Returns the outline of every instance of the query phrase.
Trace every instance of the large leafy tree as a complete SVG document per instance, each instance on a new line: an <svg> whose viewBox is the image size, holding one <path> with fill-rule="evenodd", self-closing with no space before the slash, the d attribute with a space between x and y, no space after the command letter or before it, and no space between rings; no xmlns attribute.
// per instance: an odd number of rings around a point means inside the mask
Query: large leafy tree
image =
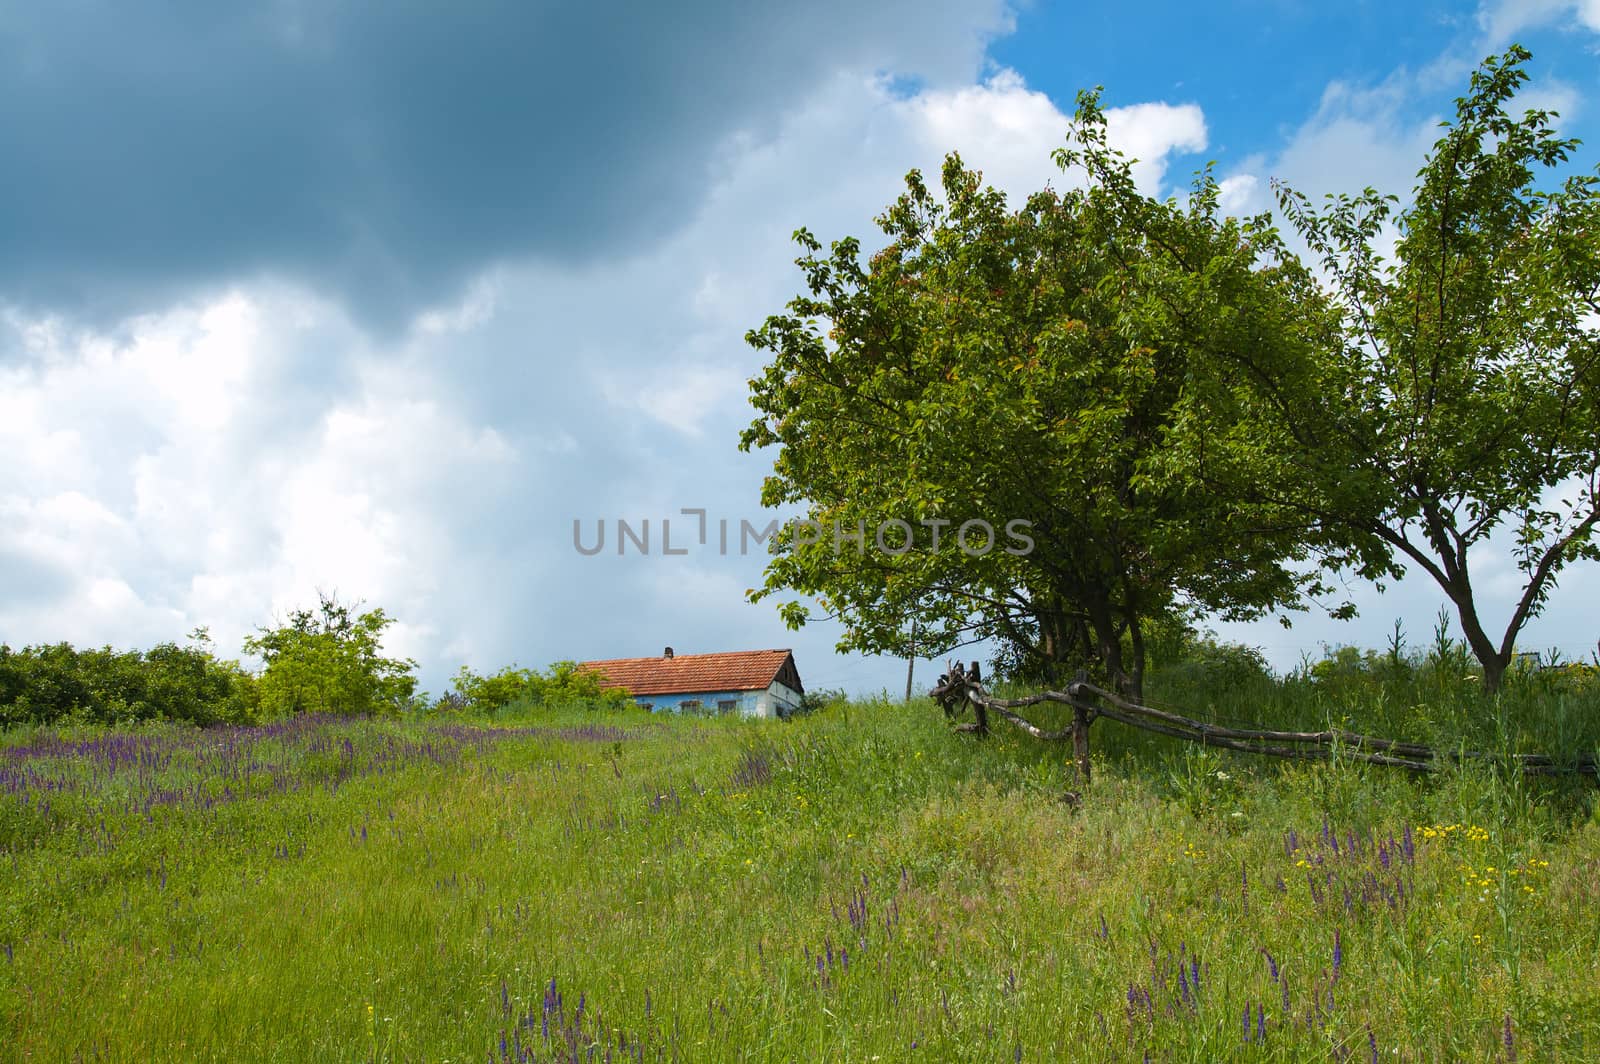
<svg viewBox="0 0 1600 1064"><path fill-rule="evenodd" d="M1203 416L1191 384L1216 346L1247 342L1305 351L1325 339L1329 320L1311 277L1286 254L1264 218L1243 222L1219 216L1217 186L1207 172L1186 204L1155 201L1136 192L1127 161L1109 147L1097 98L1084 95L1061 164L1089 181L1065 192L1042 190L1015 212L954 154L943 165L942 202L913 170L904 193L878 221L889 242L865 264L853 237L823 247L806 229L796 233L809 292L747 337L771 362L751 386L757 417L740 446L780 448L762 495L766 505L802 504L814 526L788 526L753 600L787 590L814 595L847 626L840 648L932 656L975 637L998 637L1051 679L1066 664L1088 659L1127 693L1141 693L1145 623L1191 606L1241 618L1295 600L1303 582L1288 565L1302 556L1295 523L1278 521L1272 506L1248 506L1187 485L1172 469L1166 439L1175 421ZM782 607L791 625L805 623L809 611L795 600Z"/></svg>
<svg viewBox="0 0 1600 1064"><path fill-rule="evenodd" d="M1489 690L1497 689L1524 624L1544 606L1564 566L1600 555L1595 533L1600 517L1600 177L1556 174L1579 142L1557 136L1548 111L1510 112L1530 53L1516 46L1480 66L1421 170L1411 206L1372 190L1332 197L1320 212L1303 195L1278 185L1280 206L1324 265L1342 313L1343 334L1313 361L1275 361L1270 350L1233 351L1217 374L1234 373L1233 402L1250 414L1249 427L1220 432L1218 417L1186 425L1189 454L1208 453L1203 482L1212 490L1286 506L1313 524L1330 565L1352 564L1366 576L1398 577L1406 561L1436 581L1453 605ZM1509 538L1522 583L1518 599L1496 632L1481 610L1471 564L1483 561L1496 534ZM1398 234L1391 257L1380 249Z"/></svg>

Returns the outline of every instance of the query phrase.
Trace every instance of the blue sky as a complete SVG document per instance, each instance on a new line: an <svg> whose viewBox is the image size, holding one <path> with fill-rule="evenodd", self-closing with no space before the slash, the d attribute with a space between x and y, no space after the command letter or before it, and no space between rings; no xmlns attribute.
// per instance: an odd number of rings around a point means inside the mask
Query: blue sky
<svg viewBox="0 0 1600 1064"><path fill-rule="evenodd" d="M1315 194L1372 185L1403 195L1474 64L1514 39L1535 51L1527 100L1563 112L1562 129L1600 145L1600 0L1491 0L1480 5L1256 2L1104 8L991 0L633 5L622 11L518 4L109 4L0 6L0 503L0 641L150 646L205 624L230 654L250 630L327 591L381 605L398 618L390 649L419 659L425 686L438 692L457 667L765 646L793 646L807 686L869 691L903 684L904 663L834 654L831 625L790 632L743 592L761 581L757 555L659 554L659 521L702 507L712 519L765 521L756 496L770 457L735 451L757 358L742 336L800 289L790 232L872 237L871 221L913 166L929 171L953 148L1014 196L1045 183L1077 89L1102 83L1115 134L1150 191L1181 192L1194 168L1216 159L1233 211L1267 210L1272 176ZM1414 578L1382 595L1356 585L1362 619L1223 627L1285 668L1326 641L1381 645L1398 617L1419 642L1443 599ZM1524 643L1583 655L1593 645L1599 578L1574 569ZM658 548L649 557L578 554L572 521L652 520ZM1489 616L1504 617L1517 574L1490 556L1477 569Z"/></svg>

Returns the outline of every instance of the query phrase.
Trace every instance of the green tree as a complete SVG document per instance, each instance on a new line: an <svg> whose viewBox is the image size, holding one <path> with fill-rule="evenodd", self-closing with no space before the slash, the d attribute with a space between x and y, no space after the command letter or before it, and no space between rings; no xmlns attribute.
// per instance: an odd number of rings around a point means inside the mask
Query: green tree
<svg viewBox="0 0 1600 1064"><path fill-rule="evenodd" d="M1523 626L1543 608L1565 565L1600 556L1595 534L1600 512L1600 176L1555 174L1579 142L1556 136L1549 111L1509 112L1530 53L1517 46L1481 65L1420 172L1412 205L1396 212L1396 199L1373 190L1332 197L1320 212L1301 193L1277 185L1280 206L1328 271L1342 317L1342 332L1316 360L1273 360L1271 352L1237 351L1230 360L1253 431L1218 434L1219 418L1196 422L1186 441L1191 454L1208 452L1207 488L1295 510L1315 526L1329 566L1350 565L1371 578L1399 578L1404 560L1430 576L1448 595L1489 690L1497 690ZM1497 635L1481 613L1471 570L1495 533L1510 534L1522 591ZM1399 234L1391 258L1380 252L1392 224Z"/></svg>
<svg viewBox="0 0 1600 1064"><path fill-rule="evenodd" d="M1087 172L1088 187L1035 193L1018 212L952 154L942 170L942 203L913 170L904 195L877 221L889 243L863 266L857 239L839 239L827 254L806 229L796 233L809 292L747 337L772 360L751 386L758 417L742 435L741 448L778 446L773 474L762 487L765 505L802 504L812 525L786 526L755 601L784 590L813 595L847 626L840 648L933 657L974 638L998 637L1050 679L1081 659L1129 694L1141 694L1146 621L1198 607L1235 619L1296 601L1305 581L1291 567L1305 552L1270 506L1247 506L1210 492L1186 491L1165 443L1175 421L1201 416L1189 388L1216 346L1242 342L1293 347L1328 329L1328 315L1312 280L1285 251L1265 218L1243 221L1219 216L1217 185L1207 170L1185 205L1138 195L1127 160L1109 148L1097 97L1085 93L1061 165ZM808 609L792 600L781 608L791 626L806 623ZM984 525L1002 540L982 552Z"/></svg>
<svg viewBox="0 0 1600 1064"><path fill-rule="evenodd" d="M244 653L259 655L267 663L259 682L261 712L269 716L306 712L349 714L397 713L410 699L416 687L415 660L386 658L380 654L382 634L393 622L381 608L355 614L353 608L319 594L319 610L295 610L286 623L274 628L263 627L244 641Z"/></svg>

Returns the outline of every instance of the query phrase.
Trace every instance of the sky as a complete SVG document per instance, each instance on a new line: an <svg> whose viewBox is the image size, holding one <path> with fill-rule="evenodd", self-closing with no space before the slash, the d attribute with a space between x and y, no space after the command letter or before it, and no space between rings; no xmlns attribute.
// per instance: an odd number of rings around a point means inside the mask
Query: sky
<svg viewBox="0 0 1600 1064"><path fill-rule="evenodd" d="M804 684L861 694L904 687L905 662L836 653L837 624L785 629L772 603L744 600L763 578L761 548L739 549L739 522L767 523L758 492L774 455L737 451L760 358L743 336L802 290L792 231L866 239L912 167L932 174L952 149L1017 201L1050 180L1078 89L1102 85L1116 143L1136 158L1146 191L1180 195L1195 170L1214 160L1235 213L1270 209L1272 177L1315 195L1372 186L1404 196L1474 65L1516 40L1534 51L1524 103L1556 109L1585 170L1600 160L1600 0L1325 4L1286 0L1110 7L996 0L571 5L268 2L0 5L0 643L152 646L205 626L230 657L245 635L329 594L387 610L389 652L418 660L423 689L440 694L457 668L750 648L793 647ZM1416 575L1384 591L1352 583L1359 619L1213 625L1286 669L1329 644L1384 645L1399 621L1411 644L1427 643L1444 596ZM1521 644L1585 657L1595 645L1600 572L1573 568ZM1488 551L1476 566L1484 615L1503 626L1520 581L1504 555ZM652 524L651 552L615 553L617 520ZM589 556L575 549L574 522L608 527L607 549ZM662 552L661 521L672 522L672 556ZM918 662L919 687L939 670Z"/></svg>

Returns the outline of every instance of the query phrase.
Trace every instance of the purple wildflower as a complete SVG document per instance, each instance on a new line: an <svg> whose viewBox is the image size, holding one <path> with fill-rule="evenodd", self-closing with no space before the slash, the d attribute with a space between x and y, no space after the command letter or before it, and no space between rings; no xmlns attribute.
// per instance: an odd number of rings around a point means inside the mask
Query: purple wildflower
<svg viewBox="0 0 1600 1064"><path fill-rule="evenodd" d="M1264 1042L1266 1037L1266 1024L1264 1006L1258 1002L1257 1007L1256 1040L1259 1042Z"/></svg>
<svg viewBox="0 0 1600 1064"><path fill-rule="evenodd" d="M1379 1060L1379 1055L1374 1032L1369 1023L1367 1027L1371 1064L1378 1064Z"/></svg>
<svg viewBox="0 0 1600 1064"><path fill-rule="evenodd" d="M1512 1016L1508 1013L1504 1017L1503 1036L1503 1041L1506 1051L1507 1061L1516 1062L1517 1056L1513 1033Z"/></svg>
<svg viewBox="0 0 1600 1064"><path fill-rule="evenodd" d="M1342 939L1340 931L1336 928L1332 964L1333 978L1336 982L1340 974L1343 958Z"/></svg>
<svg viewBox="0 0 1600 1064"><path fill-rule="evenodd" d="M1279 978L1279 969L1276 960L1267 949L1263 948L1260 951L1266 959L1269 969L1269 974L1272 980L1276 982Z"/></svg>

